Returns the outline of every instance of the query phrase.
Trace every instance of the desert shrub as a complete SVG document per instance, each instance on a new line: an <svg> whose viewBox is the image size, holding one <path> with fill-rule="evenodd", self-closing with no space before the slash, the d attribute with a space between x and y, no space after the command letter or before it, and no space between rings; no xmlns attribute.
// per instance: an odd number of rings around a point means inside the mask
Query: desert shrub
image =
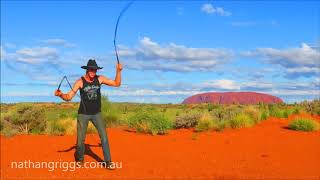
<svg viewBox="0 0 320 180"><path fill-rule="evenodd" d="M223 131L225 128L230 127L230 121L216 121L217 123L216 131Z"/></svg>
<svg viewBox="0 0 320 180"><path fill-rule="evenodd" d="M214 108L213 104L209 103L207 108L208 112L212 111Z"/></svg>
<svg viewBox="0 0 320 180"><path fill-rule="evenodd" d="M65 132L64 134L72 135L76 133L77 125L77 120L72 118L65 118L63 119L62 119L58 121L59 125L63 126L65 128Z"/></svg>
<svg viewBox="0 0 320 180"><path fill-rule="evenodd" d="M247 106L249 107L245 108L244 113L247 114L250 118L251 119L255 122L253 123L257 123L261 121L261 115L260 111L255 108L252 106Z"/></svg>
<svg viewBox="0 0 320 180"><path fill-rule="evenodd" d="M287 109L286 109L284 110L283 111L283 116L284 118L288 118L288 117L291 113L291 111Z"/></svg>
<svg viewBox="0 0 320 180"><path fill-rule="evenodd" d="M199 121L197 125L196 124L195 130L199 132L203 131L207 131L211 129L214 129L215 125L213 121L214 120L206 119L203 119L199 120Z"/></svg>
<svg viewBox="0 0 320 180"><path fill-rule="evenodd" d="M260 118L260 120L266 120L270 115L269 116L269 111L267 110L262 110Z"/></svg>
<svg viewBox="0 0 320 180"><path fill-rule="evenodd" d="M218 125L216 120L215 122L209 114L205 114L203 115L202 115L200 119L198 121L196 127L195 125L195 130L199 132L204 131L213 130L217 129Z"/></svg>
<svg viewBox="0 0 320 180"><path fill-rule="evenodd" d="M301 103L307 113L309 113L313 115L320 115L320 99L316 99L310 102L306 101Z"/></svg>
<svg viewBox="0 0 320 180"><path fill-rule="evenodd" d="M259 109L266 109L266 104L262 102L259 102L258 105Z"/></svg>
<svg viewBox="0 0 320 180"><path fill-rule="evenodd" d="M1 134L7 137L10 137L15 135L19 133L17 129L8 128L4 128L1 130Z"/></svg>
<svg viewBox="0 0 320 180"><path fill-rule="evenodd" d="M282 110L282 115L284 118L288 118L290 115L295 114L299 114L299 109L297 107L293 107L289 105Z"/></svg>
<svg viewBox="0 0 320 180"><path fill-rule="evenodd" d="M304 118L298 118L294 120L289 123L289 128L294 130L301 131L315 131L320 129L320 124L316 121L312 119Z"/></svg>
<svg viewBox="0 0 320 180"><path fill-rule="evenodd" d="M280 118L284 118L285 117L284 115L284 111L278 106L284 106L280 104L269 104L268 107L269 112L269 116L274 117Z"/></svg>
<svg viewBox="0 0 320 180"><path fill-rule="evenodd" d="M128 118L128 124L130 128L133 128L137 130L137 132L149 133L153 135L160 134L165 134L171 127L172 129L172 122L162 114L154 111L148 111L144 110L146 111L140 111L136 113Z"/></svg>
<svg viewBox="0 0 320 180"><path fill-rule="evenodd" d="M47 133L51 135L54 135L61 136L66 134L66 130L67 128L58 120L53 120L55 121L50 121L47 128Z"/></svg>
<svg viewBox="0 0 320 180"><path fill-rule="evenodd" d="M78 113L79 112L75 111L71 114L71 118L73 119L77 119L78 115Z"/></svg>
<svg viewBox="0 0 320 180"><path fill-rule="evenodd" d="M292 113L293 114L299 114L300 113L300 109L299 108L295 108Z"/></svg>
<svg viewBox="0 0 320 180"><path fill-rule="evenodd" d="M117 125L121 124L120 119L119 112L108 99L106 96L102 96L101 99L101 107L102 115L103 119L108 127L115 125Z"/></svg>
<svg viewBox="0 0 320 180"><path fill-rule="evenodd" d="M201 115L199 114L186 114L188 115L180 116L176 117L175 123L175 127L176 129L181 128L188 128L195 127L197 125L197 121L200 119Z"/></svg>
<svg viewBox="0 0 320 180"><path fill-rule="evenodd" d="M4 126L3 123L3 118L1 116L0 125L0 130L1 132Z"/></svg>
<svg viewBox="0 0 320 180"><path fill-rule="evenodd" d="M13 113L10 118L11 123L16 126L19 130L19 132L26 133L31 133L29 132L36 133L41 133L45 130L47 125L47 121L43 109L38 107L36 108L30 104L18 104L17 107L16 112Z"/></svg>
<svg viewBox="0 0 320 180"><path fill-rule="evenodd" d="M187 104L182 104L182 106L181 104L179 108L182 109L186 109L187 108Z"/></svg>
<svg viewBox="0 0 320 180"><path fill-rule="evenodd" d="M195 127L195 131L199 131L198 132L211 130L220 131L224 130L225 128L230 126L230 121L228 120L221 121L214 119L215 118L208 114L205 114L201 116L201 117L198 121L197 125Z"/></svg>
<svg viewBox="0 0 320 180"><path fill-rule="evenodd" d="M90 122L89 121L87 129L87 133L90 134L97 133L97 130L95 126Z"/></svg>
<svg viewBox="0 0 320 180"><path fill-rule="evenodd" d="M229 121L230 123L230 127L235 129L238 128L249 127L253 125L254 123L254 122L248 115L241 113L243 114L239 114L234 118Z"/></svg>
<svg viewBox="0 0 320 180"><path fill-rule="evenodd" d="M63 112L59 114L59 118L67 118L67 114L64 112Z"/></svg>
<svg viewBox="0 0 320 180"><path fill-rule="evenodd" d="M228 107L224 107L218 108L213 110L212 113L213 118L219 121L227 121L232 119L237 116L237 115L241 113L241 111L242 111L240 107L235 106L232 106Z"/></svg>
<svg viewBox="0 0 320 180"><path fill-rule="evenodd" d="M1 134L8 137L11 136L15 135L19 133L18 129L11 123L10 116L8 115L1 115Z"/></svg>

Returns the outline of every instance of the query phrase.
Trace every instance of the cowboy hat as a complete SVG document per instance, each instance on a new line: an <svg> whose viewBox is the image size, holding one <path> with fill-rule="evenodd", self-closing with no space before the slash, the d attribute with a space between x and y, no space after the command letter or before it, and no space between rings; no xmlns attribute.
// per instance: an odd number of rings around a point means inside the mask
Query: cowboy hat
<svg viewBox="0 0 320 180"><path fill-rule="evenodd" d="M89 59L87 63L87 66L81 66L81 68L86 69L101 69L104 67L99 67L97 64L95 60L91 59Z"/></svg>

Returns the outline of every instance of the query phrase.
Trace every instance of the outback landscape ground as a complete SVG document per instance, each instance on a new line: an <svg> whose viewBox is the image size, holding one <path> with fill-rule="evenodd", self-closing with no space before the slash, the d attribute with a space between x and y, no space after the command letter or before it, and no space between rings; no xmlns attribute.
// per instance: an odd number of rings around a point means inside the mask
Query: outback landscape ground
<svg viewBox="0 0 320 180"><path fill-rule="evenodd" d="M67 120L61 120L64 128L49 123L43 132L33 131L30 123L28 132L20 133L26 129L20 128L14 135L9 133L8 127L12 120L12 127L16 127L15 123L19 118L10 120L6 115L13 112L12 108L20 105L4 105L2 111L3 123L1 139L1 179L302 179L320 179L320 133L318 129L307 131L294 130L289 124L298 119L307 119L317 123L320 123L320 117L317 113L308 112L311 107L305 109L300 105L276 105L280 109L278 113L279 117L269 116L261 119L262 113L258 111L260 121L253 124L245 124L236 114L235 118L241 121L231 121L222 125L207 123L213 121L215 112L221 106L201 105L194 106L178 105L133 105L113 104L112 108L122 109L120 119L128 119L119 124L116 117L107 128L113 162L122 162L122 167L113 171L102 168L79 168L72 170L60 167L51 171L47 168L12 168L10 163L27 161L38 162L74 162L74 157L76 136L73 131L75 126ZM161 112L163 116L168 116L173 125L164 131L166 124L158 131L152 129L152 125L142 122L137 126L132 125L136 116L133 112L137 106L142 109L146 108ZM85 162L97 162L103 157L98 134L92 129L88 129L86 140L86 149ZM59 111L58 116L54 117L55 113L47 112L45 116L48 122L58 119L69 119L77 105L73 103L49 104L39 104L44 108ZM197 124L191 125L193 121L188 114L196 114L202 111L209 114L197 120ZM147 116L152 119L158 115L148 115L139 115L140 120ZM185 124L184 128L176 128L182 124L181 118ZM292 113L284 113L286 108ZM246 113L250 113L245 105ZM173 116L177 116L175 120L171 120ZM250 110L252 117L257 117L255 113L254 116ZM270 108L267 113L272 114ZM301 110L296 112L296 107ZM280 110L283 114L279 115Z"/></svg>

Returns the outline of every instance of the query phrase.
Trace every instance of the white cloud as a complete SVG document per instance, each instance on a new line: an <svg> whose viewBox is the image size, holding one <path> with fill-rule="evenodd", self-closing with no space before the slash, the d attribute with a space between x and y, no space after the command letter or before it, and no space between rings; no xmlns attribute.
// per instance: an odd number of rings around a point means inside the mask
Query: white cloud
<svg viewBox="0 0 320 180"><path fill-rule="evenodd" d="M174 43L170 43L166 45L161 45L156 42L152 41L149 37L145 37L140 40L138 47L134 48L130 48L123 46L119 46L119 55L127 59L126 64L128 68L135 69L139 69L167 71L187 72L196 71L210 71L217 66L231 61L234 53L230 50L225 49L203 48L197 48L187 47L182 45L178 45Z"/></svg>
<svg viewBox="0 0 320 180"><path fill-rule="evenodd" d="M319 74L320 62L320 53L318 49L312 47L305 43L302 43L301 47L297 48L280 49L270 48L258 48L252 51L242 52L241 55L245 56L249 56L256 57L264 59L267 63L279 65L285 68L285 77L291 78L295 78L301 76L314 76Z"/></svg>
<svg viewBox="0 0 320 180"><path fill-rule="evenodd" d="M300 67L288 68L285 70L285 77L290 78L295 78L301 76L308 77L320 75L320 66L314 67L309 67L304 66Z"/></svg>
<svg viewBox="0 0 320 180"><path fill-rule="evenodd" d="M235 83L234 81L226 79L221 79L219 80L207 81L199 85L200 88L204 88L206 89L210 88L210 89L227 90L240 90L240 86Z"/></svg>
<svg viewBox="0 0 320 180"><path fill-rule="evenodd" d="M63 39L55 38L53 39L49 39L41 41L41 42L45 43L49 45L54 45L63 46L69 48L71 48L77 46L73 43L69 43L67 40Z"/></svg>
<svg viewBox="0 0 320 180"><path fill-rule="evenodd" d="M31 48L24 48L16 51L16 61L18 61L33 64L37 64L45 62L49 60L56 59L58 58L58 50L54 48L44 47L35 47Z"/></svg>
<svg viewBox="0 0 320 180"><path fill-rule="evenodd" d="M292 48L281 50L283 49L265 48L257 48L256 50L247 52L246 55L252 56L256 56L265 58L271 62L271 63L280 64L286 67L295 67L303 65L306 66L310 66L319 65L320 54L319 50L316 49L311 47L307 44L303 42L300 48Z"/></svg>
<svg viewBox="0 0 320 180"><path fill-rule="evenodd" d="M241 90L258 91L264 91L272 89L274 85L273 84L268 82L248 81L249 82L244 82L240 84L241 88L240 88Z"/></svg>
<svg viewBox="0 0 320 180"><path fill-rule="evenodd" d="M6 92L8 93L1 94L1 96L14 97L24 97L33 96L37 97L44 96L53 96L53 93L47 92Z"/></svg>
<svg viewBox="0 0 320 180"><path fill-rule="evenodd" d="M39 73L41 74L45 73L47 77L52 73L62 73L61 68L62 66L60 62L60 54L57 48L43 47L37 46L35 47L26 47L19 49L11 49L10 51L4 50L2 46L1 55L5 57L1 57L3 65L5 65L7 69L12 71L21 73L29 77L34 80L38 80Z"/></svg>
<svg viewBox="0 0 320 180"><path fill-rule="evenodd" d="M320 70L319 67L296 67L294 68L288 68L287 71L289 73L319 73Z"/></svg>
<svg viewBox="0 0 320 180"><path fill-rule="evenodd" d="M184 90L186 91L178 90L180 91L170 90L166 90L160 91L162 90L143 89L138 89L140 90L117 90L103 91L102 94L110 96L163 96L182 95L191 95L201 93L205 92L203 91L192 91Z"/></svg>
<svg viewBox="0 0 320 180"><path fill-rule="evenodd" d="M206 3L202 5L201 10L202 11L208 14L216 14L222 16L230 16L232 13L228 11L225 11L223 8L219 7L215 7L211 4L210 3Z"/></svg>
<svg viewBox="0 0 320 180"><path fill-rule="evenodd" d="M212 80L194 84L190 83L185 83L181 82L170 84L159 83L148 85L149 88L137 87L130 86L126 88L122 88L115 90L102 91L104 95L113 96L135 97L139 97L144 98L150 96L155 96L159 97L163 96L186 97L197 94L209 92L221 92L232 91L236 92L243 91L252 91L256 92L269 94L277 96L283 96L287 97L294 96L320 96L319 83L309 82L298 83L282 82L262 82L254 81L240 82L236 82L231 80L223 79L218 80Z"/></svg>

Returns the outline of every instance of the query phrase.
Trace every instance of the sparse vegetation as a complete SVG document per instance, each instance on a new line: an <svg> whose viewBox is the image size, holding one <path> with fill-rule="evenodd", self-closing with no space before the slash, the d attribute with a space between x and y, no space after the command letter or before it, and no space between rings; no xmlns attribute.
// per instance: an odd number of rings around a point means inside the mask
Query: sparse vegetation
<svg viewBox="0 0 320 180"><path fill-rule="evenodd" d="M320 101L316 100L312 101L292 104L268 104L260 103L256 105L247 105L233 104L229 105L207 104L149 104L127 103L111 103L106 96L102 96L102 115L107 127L125 126L136 129L139 132L154 134L165 134L169 129L188 128L195 128L195 131L203 131L212 130L221 131L226 128L239 128L252 126L271 117L282 118L286 118L293 114L306 113L314 115L320 115ZM46 133L55 135L74 134L76 131L76 126L77 110L80 104L67 102L65 103L28 103L6 104L1 104L1 118L0 129L2 134L9 136L21 133ZM96 133L95 126L89 125L87 132Z"/></svg>
<svg viewBox="0 0 320 180"><path fill-rule="evenodd" d="M315 131L320 129L320 124L316 121L312 119L304 118L298 118L290 122L289 127L290 129L300 131Z"/></svg>
<svg viewBox="0 0 320 180"><path fill-rule="evenodd" d="M108 99L106 96L102 96L101 99L101 108L103 119L105 122L107 127L115 126L121 124L119 115L120 113L112 104Z"/></svg>
<svg viewBox="0 0 320 180"><path fill-rule="evenodd" d="M45 130L47 125L47 121L44 112L42 108L36 108L30 104L18 104L14 113L10 115L12 116L8 116L8 122L15 126L16 129L18 129L18 132L27 134L30 133L41 133Z"/></svg>
<svg viewBox="0 0 320 180"><path fill-rule="evenodd" d="M230 127L235 129L238 128L249 127L253 125L254 125L254 121L251 117L246 114L242 113L244 114L240 114L236 116L236 117L231 120L230 121Z"/></svg>
<svg viewBox="0 0 320 180"><path fill-rule="evenodd" d="M149 110L144 110L146 111L142 111L138 112L132 116L128 118L129 127L136 129L138 132L149 133L153 135L160 134L165 134L171 127L172 129L172 123L168 118L157 112Z"/></svg>
<svg viewBox="0 0 320 180"><path fill-rule="evenodd" d="M48 134L53 135L61 136L66 134L66 127L61 124L60 121L50 121L49 125L47 129Z"/></svg>
<svg viewBox="0 0 320 180"><path fill-rule="evenodd" d="M201 115L199 114L189 114L182 116L178 116L176 119L175 123L175 127L176 129L183 128L188 128L195 127L197 125L199 118L200 120Z"/></svg>
<svg viewBox="0 0 320 180"><path fill-rule="evenodd" d="M195 130L199 132L204 131L213 130L217 129L218 126L217 122L212 119L212 116L208 115L209 114L204 114L199 120L196 127L195 126Z"/></svg>
<svg viewBox="0 0 320 180"><path fill-rule="evenodd" d="M314 100L309 102L307 101L302 102L301 105L307 113L314 115L320 115L320 99L316 99Z"/></svg>

